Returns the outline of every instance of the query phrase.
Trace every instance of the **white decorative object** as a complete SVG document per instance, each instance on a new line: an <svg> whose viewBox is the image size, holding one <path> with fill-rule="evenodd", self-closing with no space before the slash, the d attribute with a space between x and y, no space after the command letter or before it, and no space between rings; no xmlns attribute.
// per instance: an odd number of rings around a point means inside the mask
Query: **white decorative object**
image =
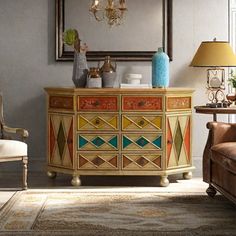
<svg viewBox="0 0 236 236"><path fill-rule="evenodd" d="M121 83L120 86L120 88L152 88L152 85L150 84L133 84Z"/></svg>
<svg viewBox="0 0 236 236"><path fill-rule="evenodd" d="M129 84L140 84L140 82L142 78L142 74L128 74L126 75L126 79L128 83Z"/></svg>

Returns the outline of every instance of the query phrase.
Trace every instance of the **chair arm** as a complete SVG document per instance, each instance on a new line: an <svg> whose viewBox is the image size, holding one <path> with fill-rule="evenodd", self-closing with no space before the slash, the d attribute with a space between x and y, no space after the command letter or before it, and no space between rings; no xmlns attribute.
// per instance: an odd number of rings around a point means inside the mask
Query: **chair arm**
<svg viewBox="0 0 236 236"><path fill-rule="evenodd" d="M2 126L4 132L10 133L17 134L21 136L24 141L29 135L28 131L22 128L15 128L9 127L5 125Z"/></svg>
<svg viewBox="0 0 236 236"><path fill-rule="evenodd" d="M211 132L211 146L213 146L220 143L227 142L236 142L236 124L219 122L209 122L207 123L207 127Z"/></svg>

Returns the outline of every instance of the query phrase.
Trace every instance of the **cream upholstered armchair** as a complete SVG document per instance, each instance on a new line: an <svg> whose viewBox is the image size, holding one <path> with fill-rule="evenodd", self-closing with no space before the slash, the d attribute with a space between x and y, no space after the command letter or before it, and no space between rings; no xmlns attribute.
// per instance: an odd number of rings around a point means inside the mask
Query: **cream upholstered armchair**
<svg viewBox="0 0 236 236"><path fill-rule="evenodd" d="M20 128L11 128L5 125L3 115L3 103L2 96L0 93L0 136L1 134L0 141L0 162L18 161L22 161L23 163L23 190L27 189L27 166L28 162L27 151L27 144L23 142L28 136L28 131L24 129ZM9 137L9 133L16 134L20 136L22 140L22 141L13 140L12 141L10 135Z"/></svg>

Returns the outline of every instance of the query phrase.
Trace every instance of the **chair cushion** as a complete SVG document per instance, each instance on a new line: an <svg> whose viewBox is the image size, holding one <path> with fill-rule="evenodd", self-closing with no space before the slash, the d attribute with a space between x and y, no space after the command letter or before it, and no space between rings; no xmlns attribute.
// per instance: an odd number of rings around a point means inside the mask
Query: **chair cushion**
<svg viewBox="0 0 236 236"><path fill-rule="evenodd" d="M0 159L3 158L10 157L27 156L27 144L23 142L14 140L4 140L0 139Z"/></svg>
<svg viewBox="0 0 236 236"><path fill-rule="evenodd" d="M229 171L235 174L236 174L236 142L224 142L226 143L221 143L213 146L211 149L213 153L211 154L213 154L211 158L213 162L214 161L217 162L217 163Z"/></svg>

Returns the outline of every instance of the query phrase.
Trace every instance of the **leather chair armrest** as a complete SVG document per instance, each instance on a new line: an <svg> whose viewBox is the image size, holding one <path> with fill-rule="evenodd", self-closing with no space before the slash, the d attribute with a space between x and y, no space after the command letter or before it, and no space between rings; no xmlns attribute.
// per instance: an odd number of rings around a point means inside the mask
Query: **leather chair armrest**
<svg viewBox="0 0 236 236"><path fill-rule="evenodd" d="M207 127L211 132L211 146L213 146L220 143L227 142L235 142L236 140L236 124L227 123L219 122L209 122L207 123Z"/></svg>
<svg viewBox="0 0 236 236"><path fill-rule="evenodd" d="M20 135L22 138L22 140L25 140L29 135L28 131L22 128L15 128L9 127L5 125L2 126L4 132L16 134Z"/></svg>

